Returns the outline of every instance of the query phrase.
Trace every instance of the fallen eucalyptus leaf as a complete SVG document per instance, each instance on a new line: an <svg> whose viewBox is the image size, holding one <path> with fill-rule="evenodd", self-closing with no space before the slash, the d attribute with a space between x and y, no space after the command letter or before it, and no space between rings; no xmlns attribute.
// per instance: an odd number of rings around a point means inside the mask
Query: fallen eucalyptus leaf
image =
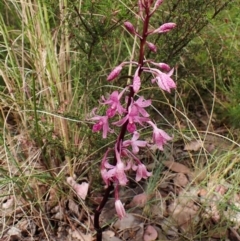
<svg viewBox="0 0 240 241"><path fill-rule="evenodd" d="M120 230L129 229L129 228L133 228L139 225L139 222L133 214L127 213L129 214L125 214L127 215L120 220L119 218L117 221L114 225L114 227Z"/></svg>
<svg viewBox="0 0 240 241"><path fill-rule="evenodd" d="M135 195L129 205L129 207L144 207L146 205L148 197L146 193L140 193L142 194Z"/></svg>
<svg viewBox="0 0 240 241"><path fill-rule="evenodd" d="M191 170L187 167L184 165L174 161L164 161L163 164L171 170L178 173L182 173L187 174L191 173Z"/></svg>

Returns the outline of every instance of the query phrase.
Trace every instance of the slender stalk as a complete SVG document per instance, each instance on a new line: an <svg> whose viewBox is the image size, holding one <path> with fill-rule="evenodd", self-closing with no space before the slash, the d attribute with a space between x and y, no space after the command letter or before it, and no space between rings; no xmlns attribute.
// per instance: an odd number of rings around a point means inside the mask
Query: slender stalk
<svg viewBox="0 0 240 241"><path fill-rule="evenodd" d="M110 193L114 188L113 185L112 181L106 190L105 193L105 194L100 204L96 210L95 209L94 222L94 227L97 233L97 239L95 240L100 241L102 241L102 228L100 226L99 222L99 218L103 208L104 208L105 205L108 200Z"/></svg>

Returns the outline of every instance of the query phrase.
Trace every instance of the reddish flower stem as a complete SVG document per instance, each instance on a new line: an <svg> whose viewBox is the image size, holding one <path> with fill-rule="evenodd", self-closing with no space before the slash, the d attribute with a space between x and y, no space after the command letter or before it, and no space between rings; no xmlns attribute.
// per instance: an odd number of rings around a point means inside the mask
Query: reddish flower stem
<svg viewBox="0 0 240 241"><path fill-rule="evenodd" d="M100 227L99 220L100 215L110 195L110 193L114 188L113 182L112 181L105 191L105 194L100 204L96 210L95 209L94 222L94 227L97 232L97 237L96 241L102 241L102 228ZM140 38L140 50L139 55L138 66L140 66L139 74L139 78L142 72L141 66L142 67L143 65L145 48L150 17L148 8L145 8L146 14L143 27L142 38ZM123 125L117 140L117 149L120 153L120 146L124 139L127 130L128 120L123 124ZM132 87L130 87L130 91L128 97L128 101L126 109L127 111L129 107L134 96L134 92ZM114 157L113 165L116 165L117 161L116 156L115 154Z"/></svg>
<svg viewBox="0 0 240 241"><path fill-rule="evenodd" d="M96 210L95 209L94 220L94 227L97 233L96 238L97 241L102 241L102 228L100 227L99 218L103 208L104 208L105 205L108 200L110 193L114 188L112 181L106 190L103 198L100 204Z"/></svg>

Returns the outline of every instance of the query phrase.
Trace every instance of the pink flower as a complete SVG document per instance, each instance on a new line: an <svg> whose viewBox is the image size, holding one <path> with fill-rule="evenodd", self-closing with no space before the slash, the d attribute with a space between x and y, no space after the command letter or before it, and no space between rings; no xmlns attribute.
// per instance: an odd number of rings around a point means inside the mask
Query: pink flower
<svg viewBox="0 0 240 241"><path fill-rule="evenodd" d="M109 81L111 81L118 77L122 69L122 65L118 65L120 66L115 67L108 76L107 79Z"/></svg>
<svg viewBox="0 0 240 241"><path fill-rule="evenodd" d="M173 139L164 131L158 128L152 121L148 121L148 125L149 123L153 128L153 140L156 146L161 150L163 150L163 145L166 144L167 140L168 141Z"/></svg>
<svg viewBox="0 0 240 241"><path fill-rule="evenodd" d="M151 100L146 100L141 96L132 104L137 107L138 112L142 114L141 115L145 117L149 117L149 115L144 108L145 108L151 105Z"/></svg>
<svg viewBox="0 0 240 241"><path fill-rule="evenodd" d="M109 127L108 120L108 116L102 116L96 115L93 117L89 119L91 120L98 121L97 123L93 125L92 131L95 132L99 132L97 131L103 130L103 138L106 138L107 137L107 133L112 131L111 130ZM95 111L96 110L93 110L93 114Z"/></svg>
<svg viewBox="0 0 240 241"><path fill-rule="evenodd" d="M164 24L160 26L160 27L156 29L152 32L149 34L159 33L163 33L168 32L177 26L176 25L175 23L164 23Z"/></svg>
<svg viewBox="0 0 240 241"><path fill-rule="evenodd" d="M158 69L154 68L148 68L150 69L145 68L144 70L145 72L149 72L155 75L155 77L156 78L152 79L152 83L156 82L157 81L158 86L165 91L169 92L170 93L172 88L176 88L176 84L175 83L170 77L173 73L174 69L173 69L167 73L164 73ZM165 68L168 66L164 66Z"/></svg>
<svg viewBox="0 0 240 241"><path fill-rule="evenodd" d="M125 169L128 169L128 165L126 168L120 157L120 153L118 151L116 145L115 147L115 153L117 161L117 163L115 169L115 177L118 181L121 186L125 186L127 184L128 180L125 173Z"/></svg>
<svg viewBox="0 0 240 241"><path fill-rule="evenodd" d="M156 79L158 86L162 89L170 93L172 88L174 89L176 88L176 84L175 83L170 77L172 75L173 71L173 69L168 73L166 74L160 71L159 75L156 76ZM151 81L154 82L155 80Z"/></svg>
<svg viewBox="0 0 240 241"><path fill-rule="evenodd" d="M128 22L124 22L124 25L127 30L132 34L135 34L135 29L133 25L131 24L133 23L131 23L127 21Z"/></svg>
<svg viewBox="0 0 240 241"><path fill-rule="evenodd" d="M122 203L118 198L116 201L115 199L115 208L118 215L120 219L121 219L126 216L126 213L124 207Z"/></svg>
<svg viewBox="0 0 240 241"><path fill-rule="evenodd" d="M108 169L110 168L114 168L114 166L110 165L107 160L108 153L112 150L109 148L106 152L102 160L101 165L101 175L103 179L103 180L108 187L110 183L109 182L110 176L109 178L107 167Z"/></svg>
<svg viewBox="0 0 240 241"><path fill-rule="evenodd" d="M146 166L139 161L140 163L138 165L134 165L132 168L133 170L137 172L136 175L136 181L139 182L143 177L143 179L147 179L148 177L152 175L152 173L147 171Z"/></svg>
<svg viewBox="0 0 240 241"><path fill-rule="evenodd" d="M132 150L134 154L137 154L139 151L139 147L144 147L148 144L147 143L146 141L138 140L139 136L140 136L138 132L136 131L135 131L131 140L127 140L123 142L123 147L128 147L130 145L132 146Z"/></svg>
<svg viewBox="0 0 240 241"><path fill-rule="evenodd" d="M127 167L125 165L121 159L120 157L120 153L117 150L116 145L115 147L115 153L117 161L116 166L109 164L107 160L107 156L110 149L106 152L102 161L101 166L101 174L103 179L107 186L109 183L110 179L111 181L119 183L121 186L125 186L127 184L128 180L124 171L129 169L131 164L129 162Z"/></svg>
<svg viewBox="0 0 240 241"><path fill-rule="evenodd" d="M106 101L103 96L102 98L104 102L102 103L105 104L110 105L110 107L107 111L106 113L109 118L113 117L116 113L117 112L121 115L126 111L122 106L120 102L120 100L125 90L125 88L119 95L118 91L114 91Z"/></svg>
<svg viewBox="0 0 240 241"><path fill-rule="evenodd" d="M122 126L126 121L128 121L127 130L131 133L133 133L135 130L136 132L136 124L134 123L140 123L138 124L143 125L143 122L145 122L149 120L147 112L142 108L145 106L150 102L148 101L141 101L143 100L143 96L142 99L138 102L133 102L132 100L132 104L131 104L128 109L128 113L125 117L118 121L111 124L113 124L118 126ZM139 116L139 113L146 115L144 116Z"/></svg>
<svg viewBox="0 0 240 241"><path fill-rule="evenodd" d="M127 128L128 132L131 133L132 133L137 130L136 124L132 121L128 123Z"/></svg>

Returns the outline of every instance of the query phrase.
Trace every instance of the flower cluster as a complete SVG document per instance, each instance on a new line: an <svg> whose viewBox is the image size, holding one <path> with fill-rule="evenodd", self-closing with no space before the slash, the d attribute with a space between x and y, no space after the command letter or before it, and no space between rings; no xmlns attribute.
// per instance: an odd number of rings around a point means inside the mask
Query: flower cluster
<svg viewBox="0 0 240 241"><path fill-rule="evenodd" d="M132 79L132 84L123 89L121 92L114 90L107 98L103 97L100 104L106 106L106 110L105 115L95 115L96 109L93 110L93 115L90 119L96 123L92 127L93 132L102 131L102 137L107 138L108 134L113 132L117 127L120 127L120 133L116 141L114 148L109 148L106 152L101 163L101 174L104 181L107 186L113 184L115 188L115 205L118 216L121 218L125 216L125 209L119 198L119 186L125 186L128 182L126 171L131 170L137 173L135 179L138 183L139 180L148 178L151 174L137 156L141 148L152 147L146 140L139 140L140 136L139 127L151 127L153 143L158 149L162 150L165 143L172 138L164 131L158 128L151 119L147 109L151 104L151 100L147 100L142 96L137 95L141 87L141 75L145 73L150 73L153 77L151 81L153 85L156 82L160 89L170 93L171 89L176 88L176 84L171 77L174 71L167 63L155 62L151 60L144 60L143 52L145 44L154 54L157 50L157 46L146 40L149 35L166 33L176 26L174 23L166 23L162 25L154 30L148 30L149 19L158 8L162 4L163 0L158 0L154 2L153 0L138 0L139 12L139 16L143 23L145 31L142 35L138 33L132 23L125 21L124 26L129 33L138 37L140 41L140 57L138 62L123 62L111 71L107 78L108 81L113 81L118 77L125 66L132 64L136 69ZM124 140L125 134L128 132L132 138ZM112 161L110 157L114 157Z"/></svg>

